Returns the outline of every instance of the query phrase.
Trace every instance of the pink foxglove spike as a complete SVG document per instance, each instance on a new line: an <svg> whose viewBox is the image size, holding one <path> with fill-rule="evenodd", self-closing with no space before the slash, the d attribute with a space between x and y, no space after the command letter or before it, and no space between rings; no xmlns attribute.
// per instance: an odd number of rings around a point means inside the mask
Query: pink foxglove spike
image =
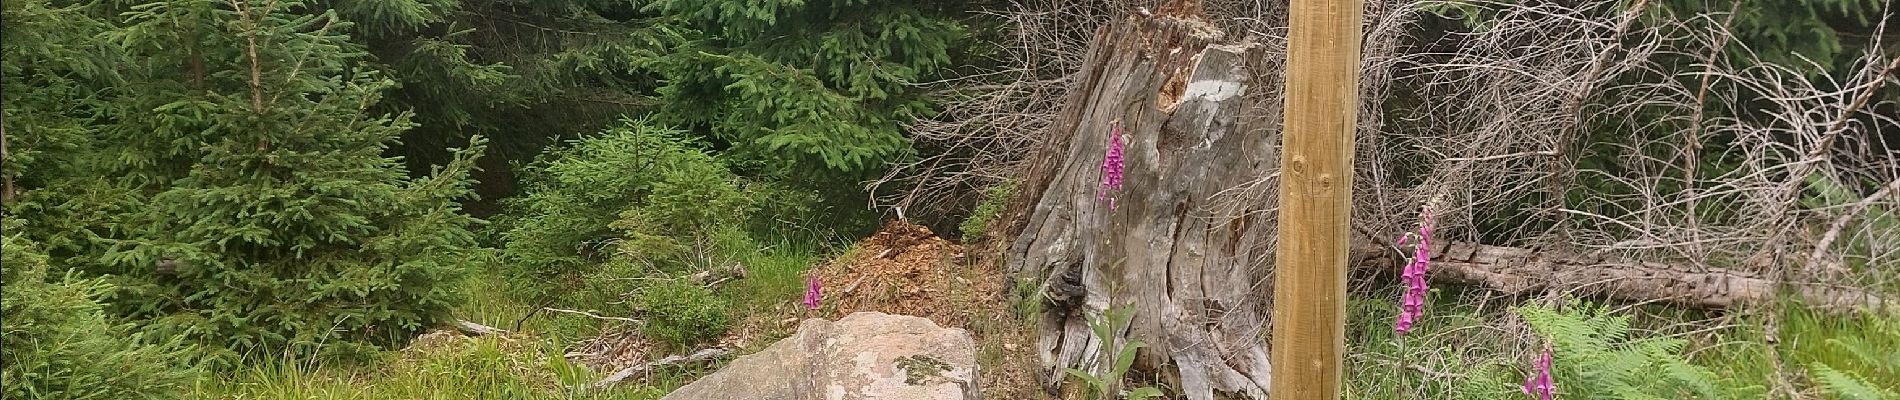
<svg viewBox="0 0 1900 400"><path fill-rule="evenodd" d="M1110 142L1101 168L1103 173L1102 183L1102 191L1098 193L1098 200L1108 199L1111 211L1115 206L1113 199L1109 197L1113 192L1117 192L1121 189L1124 169L1124 149L1120 121L1111 122L1110 137Z"/></svg>
<svg viewBox="0 0 1900 400"><path fill-rule="evenodd" d="M803 298L803 305L810 310L815 310L819 309L821 304L822 286L821 282L815 273L809 273L807 276L807 290Z"/></svg>
<svg viewBox="0 0 1900 400"><path fill-rule="evenodd" d="M1401 312L1395 325L1395 330L1402 335L1408 332L1422 315L1424 303L1429 289L1426 277L1430 261L1431 236L1434 222L1434 217L1429 207L1422 209L1417 245L1412 259L1402 270L1402 280L1408 287L1400 302ZM1406 242L1403 237L1399 244Z"/></svg>
<svg viewBox="0 0 1900 400"><path fill-rule="evenodd" d="M1551 374L1553 362L1550 345L1547 343L1541 355L1534 361L1531 372L1522 388L1523 393L1533 396L1539 400L1550 400L1554 398L1554 384Z"/></svg>

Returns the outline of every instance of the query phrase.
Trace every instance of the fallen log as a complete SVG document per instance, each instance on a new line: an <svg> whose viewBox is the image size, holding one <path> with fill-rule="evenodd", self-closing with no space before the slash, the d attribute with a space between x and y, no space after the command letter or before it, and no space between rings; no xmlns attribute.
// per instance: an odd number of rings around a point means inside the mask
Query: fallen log
<svg viewBox="0 0 1900 400"><path fill-rule="evenodd" d="M1893 311L1900 308L1895 300L1861 288L1815 282L1781 282L1758 273L1720 268L1699 268L1670 263L1614 260L1608 257L1549 253L1520 248L1456 242L1433 246L1430 278L1436 281L1480 286L1506 293L1517 294L1559 287L1581 295L1599 295L1626 301L1667 303L1679 306L1702 308L1730 308L1743 305L1771 303L1783 292L1796 297L1811 307L1834 312ZM1399 255L1387 248L1363 244L1354 247L1358 266L1398 268L1402 263Z"/></svg>

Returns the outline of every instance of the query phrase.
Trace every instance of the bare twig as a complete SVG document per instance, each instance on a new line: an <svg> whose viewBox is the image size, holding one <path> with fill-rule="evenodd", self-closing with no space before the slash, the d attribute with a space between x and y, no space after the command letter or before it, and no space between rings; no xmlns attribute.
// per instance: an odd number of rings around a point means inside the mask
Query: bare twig
<svg viewBox="0 0 1900 400"><path fill-rule="evenodd" d="M1442 161L1453 162L1451 161L1468 162L1494 161L1514 158L1536 156L1557 156L1561 154L1553 150L1545 150L1543 151L1534 151L1476 157L1456 157L1446 158Z"/></svg>
<svg viewBox="0 0 1900 400"><path fill-rule="evenodd" d="M672 355L659 360L624 368L599 381L588 385L588 389L602 389L618 383L636 374L661 367L675 364L704 361L729 354L734 351L729 348L707 348L696 351L689 355Z"/></svg>
<svg viewBox="0 0 1900 400"><path fill-rule="evenodd" d="M645 323L644 321L636 319L620 317L603 316L586 311L564 309L548 307L543 307L540 309L552 312L556 312L580 315L596 319L614 321L618 321L639 324Z"/></svg>

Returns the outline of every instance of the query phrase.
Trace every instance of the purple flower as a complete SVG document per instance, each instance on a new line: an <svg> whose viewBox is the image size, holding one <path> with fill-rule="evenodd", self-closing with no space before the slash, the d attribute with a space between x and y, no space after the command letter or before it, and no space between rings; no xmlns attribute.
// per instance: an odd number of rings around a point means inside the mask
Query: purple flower
<svg viewBox="0 0 1900 400"><path fill-rule="evenodd" d="M806 280L807 286L807 290L803 298L803 305L810 310L817 310L820 306L822 289L822 285L816 274L808 274Z"/></svg>
<svg viewBox="0 0 1900 400"><path fill-rule="evenodd" d="M1395 325L1395 330L1401 334L1407 333L1422 314L1428 287L1426 276L1430 262L1429 257L1432 230L1435 218L1428 207L1421 212L1421 222L1418 234L1419 242L1415 249L1413 258L1405 267L1402 273L1402 280L1408 287L1401 300L1401 312ZM1399 245L1404 245L1406 238L1400 238Z"/></svg>
<svg viewBox="0 0 1900 400"><path fill-rule="evenodd" d="M1103 175L1102 182L1103 190L1098 193L1098 200L1106 198L1112 211L1115 207L1115 202L1112 197L1108 197L1110 192L1116 192L1121 189L1124 167L1124 147L1122 139L1120 121L1111 122L1110 141L1102 166Z"/></svg>
<svg viewBox="0 0 1900 400"><path fill-rule="evenodd" d="M1523 393L1534 396L1540 400L1551 400L1554 396L1554 384L1550 372L1553 362L1550 346L1546 344L1545 348L1538 359L1534 361L1532 373L1528 376L1522 388Z"/></svg>

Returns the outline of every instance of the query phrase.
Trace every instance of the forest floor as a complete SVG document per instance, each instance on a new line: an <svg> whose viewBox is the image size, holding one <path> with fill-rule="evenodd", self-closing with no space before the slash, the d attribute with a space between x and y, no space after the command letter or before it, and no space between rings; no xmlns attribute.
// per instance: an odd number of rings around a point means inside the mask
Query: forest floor
<svg viewBox="0 0 1900 400"><path fill-rule="evenodd" d="M345 365L286 362L264 363L199 384L194 397L211 399L655 399L730 360L730 355L716 362L660 368L600 391L581 388L626 366L662 358L668 354L623 325L578 315L545 313L527 316L534 304L510 297L498 277L477 275L463 285L469 299L457 312L458 318L506 330L506 334L471 337L447 328L426 333L405 349L382 353L373 361ZM869 311L923 316L942 326L969 330L975 338L986 397L1000 399L1045 398L1035 377L1036 358L1027 356L1034 345L1032 309L1012 305L995 247L977 254L918 225L893 221L872 235L825 258L817 247L782 244L741 261L750 268L746 277L723 287L736 301L733 327L711 347L735 348L740 355L755 352L793 333L802 318L840 318L852 312ZM799 304L807 273L814 273L823 283L823 305L816 311Z"/></svg>
<svg viewBox="0 0 1900 400"><path fill-rule="evenodd" d="M1000 265L1001 244L959 244L943 239L922 226L894 222L856 244L831 251L783 243L747 257L748 276L721 288L736 299L733 329L711 346L734 348L737 354L749 354L791 334L801 318L837 318L859 310L925 316L942 326L968 329L977 341L984 394L991 399L1047 399L1037 378L1035 302L1020 302ZM730 355L713 362L662 367L603 390L582 389L618 368L668 356L624 326L584 316L557 314L523 318L532 305L506 296L499 278L475 276L463 288L471 296L457 317L512 331L506 334L471 337L446 330L428 333L403 350L385 352L370 362L346 365L266 362L198 385L196 397L222 399L655 399L732 359ZM1496 377L1520 375L1531 356L1505 343L1524 337L1524 327L1510 309L1526 299L1509 299L1481 290L1434 289L1427 317L1403 340L1392 334L1390 315L1398 284L1388 289L1360 289L1350 303L1347 399L1488 398L1473 393L1516 393L1516 383ZM1873 349L1900 349L1899 318L1821 314L1791 303L1773 309L1727 314L1654 305L1618 307L1619 314L1632 315L1629 336L1667 336L1688 339L1684 353L1690 362L1710 368L1729 384L1747 386L1764 398L1847 398L1822 394L1808 366L1826 363L1872 382L1900 382L1900 366L1869 362L1837 343L1858 343ZM823 282L823 305L815 311L798 304L809 272ZM1377 287L1377 278L1359 281Z"/></svg>

